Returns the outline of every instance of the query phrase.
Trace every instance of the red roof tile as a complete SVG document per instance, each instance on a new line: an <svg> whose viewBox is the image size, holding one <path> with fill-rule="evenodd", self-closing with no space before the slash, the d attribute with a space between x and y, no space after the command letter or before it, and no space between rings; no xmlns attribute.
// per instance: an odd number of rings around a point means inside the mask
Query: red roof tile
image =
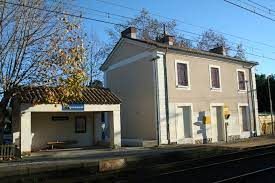
<svg viewBox="0 0 275 183"><path fill-rule="evenodd" d="M17 95L19 98L21 103L43 104L48 104L50 103L46 99L50 94L54 94L56 99L57 100L51 103L59 103L61 103L62 90L54 87L44 87L40 86L38 87L22 87L18 90ZM79 89L80 94L81 93L83 94L69 101L63 101L64 103L68 103L68 104L72 103L91 104L120 104L121 100L114 94L108 89L104 88L93 88L85 87L87 88Z"/></svg>

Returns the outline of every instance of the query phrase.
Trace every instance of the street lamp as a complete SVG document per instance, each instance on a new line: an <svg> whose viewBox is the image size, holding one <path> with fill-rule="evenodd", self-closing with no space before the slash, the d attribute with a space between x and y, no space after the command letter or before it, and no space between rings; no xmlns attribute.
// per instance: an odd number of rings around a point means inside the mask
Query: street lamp
<svg viewBox="0 0 275 183"><path fill-rule="evenodd" d="M268 89L269 95L270 107L271 117L272 131L272 135L274 135L274 127L273 116L273 112L272 99L271 92L270 83L270 79L271 75L269 75L268 77L267 75Z"/></svg>

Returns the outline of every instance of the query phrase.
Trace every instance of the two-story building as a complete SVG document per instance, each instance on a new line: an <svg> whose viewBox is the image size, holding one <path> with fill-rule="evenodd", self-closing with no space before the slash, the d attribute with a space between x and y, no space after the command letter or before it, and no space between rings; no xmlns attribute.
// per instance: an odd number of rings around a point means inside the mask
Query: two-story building
<svg viewBox="0 0 275 183"><path fill-rule="evenodd" d="M173 36L165 35L160 41L142 40L136 38L136 29L131 27L122 32L122 36L114 48L101 68L104 73L105 86L111 89L115 94L121 98L123 102L121 106L121 126L122 144L135 145L179 143L206 143L223 141L249 137L260 134L258 118L255 73L255 67L258 62L245 61L232 57L226 56L223 47L218 47L208 51L203 51L175 46Z"/></svg>

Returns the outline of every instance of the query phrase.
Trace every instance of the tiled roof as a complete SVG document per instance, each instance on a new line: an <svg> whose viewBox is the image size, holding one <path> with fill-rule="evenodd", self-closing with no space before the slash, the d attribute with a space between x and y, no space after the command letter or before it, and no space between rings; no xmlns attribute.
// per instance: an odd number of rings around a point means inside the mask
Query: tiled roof
<svg viewBox="0 0 275 183"><path fill-rule="evenodd" d="M110 53L105 61L100 68L100 69L104 71L106 68L108 62L112 54L112 53L116 51L116 47L118 47L119 43L123 41L124 40L130 40L142 43L149 45L155 46L155 47L167 50L173 50L185 53L188 53L196 55L209 56L215 58L220 58L230 61L236 62L242 64L254 65L258 65L258 62L252 61L243 60L233 57L219 54L210 52L208 51L204 51L196 49L183 47L178 46L174 45L170 45L158 42L158 41L151 40L147 40L137 39L126 37L122 37L124 38L121 38L113 49L111 53Z"/></svg>
<svg viewBox="0 0 275 183"><path fill-rule="evenodd" d="M230 60L235 61L242 63L245 63L254 65L258 65L258 62L243 60L233 57L210 52L209 51L205 51L192 48L182 47L175 45L170 45L158 42L159 41L147 40L138 39L128 38L128 37L125 39L129 39L135 41L141 42L146 44L153 45L160 48L176 50L190 53L195 54L210 56L215 57L222 58Z"/></svg>
<svg viewBox="0 0 275 183"><path fill-rule="evenodd" d="M17 95L21 103L42 104L57 103L61 103L60 101L62 94L62 90L54 87L20 87L19 91L18 89ZM63 101L64 103L73 104L71 103L82 104L120 104L121 100L114 94L108 89L104 88L95 88L85 87L87 88L79 89L78 93L79 92L83 94L79 96L74 98L69 101ZM49 96L47 95L55 95L56 101L52 102L49 102L45 99Z"/></svg>

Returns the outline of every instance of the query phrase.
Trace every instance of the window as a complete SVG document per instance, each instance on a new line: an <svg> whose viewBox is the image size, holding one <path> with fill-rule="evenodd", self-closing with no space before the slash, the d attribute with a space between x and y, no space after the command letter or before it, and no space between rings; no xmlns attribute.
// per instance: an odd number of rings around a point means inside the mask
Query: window
<svg viewBox="0 0 275 183"><path fill-rule="evenodd" d="M219 90L221 89L221 85L220 72L220 67L216 66L210 66L210 77L211 89L219 89Z"/></svg>
<svg viewBox="0 0 275 183"><path fill-rule="evenodd" d="M189 73L189 66L188 62L178 61L176 61L176 86L178 87L185 88L189 88L190 84Z"/></svg>
<svg viewBox="0 0 275 183"><path fill-rule="evenodd" d="M241 90L246 90L245 76L245 72L240 70L237 71L238 79L238 89Z"/></svg>
<svg viewBox="0 0 275 183"><path fill-rule="evenodd" d="M86 117L82 116L79 116L75 118L75 133L86 133Z"/></svg>

